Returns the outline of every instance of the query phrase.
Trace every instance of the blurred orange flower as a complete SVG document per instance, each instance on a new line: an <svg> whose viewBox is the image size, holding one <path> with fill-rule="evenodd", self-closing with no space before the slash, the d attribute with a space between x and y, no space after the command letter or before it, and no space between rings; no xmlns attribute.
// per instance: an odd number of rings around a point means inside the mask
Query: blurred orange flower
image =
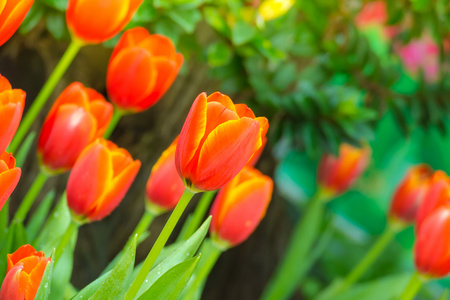
<svg viewBox="0 0 450 300"><path fill-rule="evenodd" d="M28 12L33 4L34 0L0 0L0 46L4 44L16 31L19 27Z"/></svg>
<svg viewBox="0 0 450 300"><path fill-rule="evenodd" d="M0 156L0 210L2 209L5 203L9 197L16 187L21 175L21 169L15 166L16 162L15 158L11 154L4 151Z"/></svg>

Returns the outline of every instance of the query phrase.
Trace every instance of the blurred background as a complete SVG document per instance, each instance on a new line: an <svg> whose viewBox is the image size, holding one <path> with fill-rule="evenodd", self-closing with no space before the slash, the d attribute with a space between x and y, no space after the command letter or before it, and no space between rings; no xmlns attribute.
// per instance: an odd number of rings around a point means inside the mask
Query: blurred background
<svg viewBox="0 0 450 300"><path fill-rule="evenodd" d="M293 225L301 215L307 199L315 192L317 163L323 153L336 153L340 144L344 142L356 145L366 142L372 147L372 159L369 168L351 191L328 204L328 214L336 216L322 228L328 239L312 269L299 285L294 299L309 299L336 278L345 276L364 254L386 225L386 212L394 189L410 166L424 161L436 169L450 172L450 142L448 138L450 103L447 96L450 89L449 65L450 37L450 6L446 0L360 1L319 0L315 1L273 0L145 0L128 27L143 26L151 32L169 36L186 59L180 74L165 96L149 110L122 118L111 139L143 162L140 173L121 205L105 220L82 227L75 253L75 266L71 283L79 289L96 278L110 261L122 248L144 211L144 187L152 166L180 131L191 104L199 93L220 91L238 103L247 103L258 116L266 116L270 123L268 145L256 168L275 179L276 187L266 217L247 242L222 254L207 282L203 299L258 299L283 254ZM27 91L26 110L67 47L70 38L65 21L66 0L36 0L17 34L0 49L0 73L9 79L13 87ZM103 44L83 48L53 94L52 100L72 81L79 81L107 96L105 87L106 69L111 51L120 35ZM399 234L362 281L387 276L398 276L399 282L414 269L411 251L414 240L413 227ZM12 198L11 213L15 210L39 170L34 152L26 160L21 181ZM151 225L150 236L138 249L137 261L144 259L168 217L164 214ZM450 282L442 280L427 285L420 293L421 299L436 299ZM67 180L66 174L48 180L44 190L55 188L61 195ZM51 105L50 100L33 129L38 131ZM196 206L194 200L187 209L191 211ZM366 299L356 295L354 299Z"/></svg>

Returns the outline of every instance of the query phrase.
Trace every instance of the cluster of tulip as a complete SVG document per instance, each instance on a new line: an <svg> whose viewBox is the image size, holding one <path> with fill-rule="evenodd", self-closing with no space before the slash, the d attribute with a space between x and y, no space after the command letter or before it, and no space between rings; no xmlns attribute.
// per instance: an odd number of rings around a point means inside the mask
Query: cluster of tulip
<svg viewBox="0 0 450 300"><path fill-rule="evenodd" d="M80 225L102 219L110 214L120 203L138 173L141 163L131 157L130 153L107 140L120 118L125 114L136 113L148 109L162 97L175 79L183 63L183 57L168 38L157 34L149 34L145 28L133 28L124 32L113 52L108 65L106 84L110 103L100 93L77 82L70 84L57 98L43 123L37 143L37 153L41 171L17 210L12 223L22 224L28 214L36 196L48 177L70 171L66 191L59 205L67 205L70 211L71 219L64 233L55 237L51 253L38 252L29 244L21 246L12 254L7 254L7 271L0 292L0 299L47 299L50 293L51 269L62 263L60 259ZM203 92L195 99L180 134L163 154L153 168L146 187L146 211L120 257L124 257L128 247L136 247L136 241L146 230L155 216L174 210L135 278L126 287L123 269L116 268L120 278L121 299L141 299L151 286L144 287L144 282L177 222L193 195L199 192L206 192L192 220L186 227L183 238L187 243L200 226L215 191L221 189L211 209L212 221L209 217L204 223L208 226L211 221L211 243L216 251L211 251L210 256L218 257L221 252L243 242L254 230L264 216L272 195L273 181L253 167L265 146L268 121L263 117L256 117L250 108L243 104L236 104L227 96L217 92L209 96ZM72 42L67 51L21 122L25 101L25 91L12 88L6 77L0 77L0 149L3 153L0 157L0 207L8 214L7 200L18 183L21 173L12 154L6 152L6 148L14 153L18 150L32 123L77 52L83 45L100 43L119 33L131 19L143 0L119 1L86 1L70 0L67 9L67 24L72 36ZM23 19L34 1L7 1L0 1L0 44L7 42ZM187 300L200 287L212 267L211 263L198 271L196 279L185 292ZM101 276L100 280L110 289L103 296L114 297L118 282ZM81 298L103 299L99 291L86 289L76 294ZM6 240L0 242L2 249L8 245ZM132 256L131 269L134 263L134 250ZM115 266L124 262L120 258Z"/></svg>

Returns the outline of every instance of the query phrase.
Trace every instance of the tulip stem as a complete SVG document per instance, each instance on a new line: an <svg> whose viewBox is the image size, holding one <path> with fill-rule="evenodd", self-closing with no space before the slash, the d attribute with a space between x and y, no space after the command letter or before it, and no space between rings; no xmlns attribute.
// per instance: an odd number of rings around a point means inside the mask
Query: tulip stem
<svg viewBox="0 0 450 300"><path fill-rule="evenodd" d="M130 300L134 299L138 292L146 277L150 271L159 254L163 248L171 234L182 214L195 193L189 189L186 188L177 205L173 211L164 227L144 262L140 270L135 279L126 293L125 300Z"/></svg>
<svg viewBox="0 0 450 300"><path fill-rule="evenodd" d="M59 243L56 249L54 262L55 264L56 265L63 253L65 248L74 234L77 232L79 227L80 227L81 223L75 222L75 221L71 219L69 225L64 234L61 238Z"/></svg>
<svg viewBox="0 0 450 300"><path fill-rule="evenodd" d="M423 283L423 281L421 278L420 274L417 272L415 272L410 279L409 282L406 287L403 291L402 295L397 299L401 300L412 300L420 289Z"/></svg>
<svg viewBox="0 0 450 300"><path fill-rule="evenodd" d="M210 205L214 197L215 193L215 191L212 191L208 192L204 192L201 197L193 214L190 221L187 225L186 231L185 229L184 231L181 240L186 240L199 228Z"/></svg>
<svg viewBox="0 0 450 300"><path fill-rule="evenodd" d="M77 54L83 45L80 41L73 39L62 57L46 82L33 102L27 113L23 119L8 149L11 152L15 153L36 118L41 111L46 102L58 83Z"/></svg>
<svg viewBox="0 0 450 300"><path fill-rule="evenodd" d="M41 171L40 171L35 180L23 199L13 219L13 222L22 223L25 219L35 200L48 178L47 174Z"/></svg>
<svg viewBox="0 0 450 300"><path fill-rule="evenodd" d="M187 300L196 299L196 295L200 292L199 289L201 289L204 283L214 266L216 262L222 253L222 251L211 239L207 239L203 244L199 252L200 252L202 256L199 264L192 278L191 284L186 287L186 293L182 296L182 300Z"/></svg>
<svg viewBox="0 0 450 300"><path fill-rule="evenodd" d="M132 242L133 239L136 234L138 235L137 240L139 241L140 238L143 233L146 232L149 227L156 216L151 212L147 210L145 210L143 215L136 227L131 235L129 241L128 239L127 245Z"/></svg>
<svg viewBox="0 0 450 300"><path fill-rule="evenodd" d="M110 136L117 126L117 125L124 114L123 111L115 107L113 115L108 127L103 136L104 139L109 139Z"/></svg>
<svg viewBox="0 0 450 300"><path fill-rule="evenodd" d="M266 300L275 300L288 299L296 289L304 271L299 265L308 259L307 256L316 241L319 234L323 219L326 198L320 189L312 198L308 204L306 210L301 218L295 226L293 231L283 259L278 266L267 287L265 290L261 299Z"/></svg>

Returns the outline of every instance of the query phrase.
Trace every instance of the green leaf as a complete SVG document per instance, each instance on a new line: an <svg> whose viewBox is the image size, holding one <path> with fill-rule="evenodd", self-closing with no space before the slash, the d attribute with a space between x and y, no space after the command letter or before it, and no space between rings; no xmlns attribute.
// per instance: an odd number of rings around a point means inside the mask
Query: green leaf
<svg viewBox="0 0 450 300"><path fill-rule="evenodd" d="M47 5L62 12L64 12L66 9L68 5L68 0L44 0L43 2Z"/></svg>
<svg viewBox="0 0 450 300"><path fill-rule="evenodd" d="M8 229L5 239L1 241L0 246L0 286L4 279L6 274L7 264L7 255L16 251L21 245L27 244L26 233L22 224L20 223L12 223Z"/></svg>
<svg viewBox="0 0 450 300"><path fill-rule="evenodd" d="M58 12L53 11L46 13L46 21L47 27L50 32L56 39L60 39L69 38L69 33L67 28L66 23L65 15Z"/></svg>
<svg viewBox="0 0 450 300"><path fill-rule="evenodd" d="M31 31L38 23L42 18L44 14L44 6L37 2L33 4L21 25L19 31L21 34L25 34Z"/></svg>
<svg viewBox="0 0 450 300"><path fill-rule="evenodd" d="M96 299L123 299L127 286L128 279L133 270L135 259L136 248L137 240L137 235L136 235L117 263L105 279L102 284L96 292L89 299L95 300Z"/></svg>
<svg viewBox="0 0 450 300"><path fill-rule="evenodd" d="M171 299L176 300L181 293L191 277L200 260L201 254L200 254L195 257L187 260L173 267L166 272L144 293L138 298L139 300L152 299Z"/></svg>
<svg viewBox="0 0 450 300"><path fill-rule="evenodd" d="M0 246L2 245L2 241L4 241L8 233L9 213L9 204L10 200L8 199L6 203L5 203L3 207L0 211Z"/></svg>
<svg viewBox="0 0 450 300"><path fill-rule="evenodd" d="M209 227L211 219L210 216L195 233L185 242L180 246L176 248L174 252L164 260L153 268L147 276L138 293L136 297L140 297L143 294L164 274L172 268L178 264L194 256L203 241L204 237L205 237Z"/></svg>
<svg viewBox="0 0 450 300"><path fill-rule="evenodd" d="M19 149L15 156L16 160L16 165L20 167L23 166L24 163L29 153L35 137L37 133L33 131L29 133Z"/></svg>
<svg viewBox="0 0 450 300"><path fill-rule="evenodd" d="M52 190L46 194L44 198L41 202L38 208L34 213L27 225L27 235L29 240L33 241L36 237L45 221L50 210L55 196L55 192L56 191Z"/></svg>
<svg viewBox="0 0 450 300"><path fill-rule="evenodd" d="M73 297L72 296L71 300L83 300L87 299L93 295L100 287L106 279L106 278L110 276L111 272L112 271L109 271L104 274L91 283L80 291Z"/></svg>
<svg viewBox="0 0 450 300"><path fill-rule="evenodd" d="M200 12L199 11L195 9L190 9L192 10L172 10L168 12L168 16L176 23L181 27L182 27L185 32L190 34L194 32L197 23L201 20L202 16Z"/></svg>
<svg viewBox="0 0 450 300"><path fill-rule="evenodd" d="M210 7L208 6L203 8L203 12L206 22L217 31L229 38L230 35L230 29L227 24L224 17L222 16L216 7Z"/></svg>
<svg viewBox="0 0 450 300"><path fill-rule="evenodd" d="M53 269L54 261L54 256L52 253L51 260L47 265L45 270L35 298L35 300L45 300L49 299L49 297L51 290L50 286L51 286L52 273Z"/></svg>
<svg viewBox="0 0 450 300"><path fill-rule="evenodd" d="M211 67L217 67L225 65L230 62L231 59L233 55L232 50L225 42L219 41L209 46L207 52L207 56L208 62Z"/></svg>
<svg viewBox="0 0 450 300"><path fill-rule="evenodd" d="M256 28L242 20L238 20L234 27L232 29L232 38L233 44L237 46L242 45L248 42L254 38L256 36L257 30Z"/></svg>

